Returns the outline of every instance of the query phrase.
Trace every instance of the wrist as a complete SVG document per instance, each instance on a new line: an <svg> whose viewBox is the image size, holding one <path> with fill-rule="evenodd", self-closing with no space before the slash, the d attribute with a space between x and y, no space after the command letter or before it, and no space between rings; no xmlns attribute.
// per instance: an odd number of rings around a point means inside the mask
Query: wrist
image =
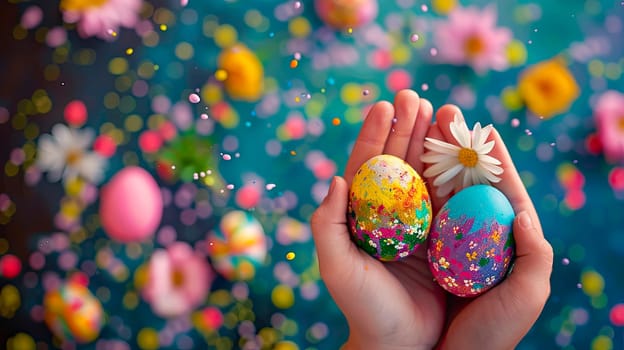
<svg viewBox="0 0 624 350"><path fill-rule="evenodd" d="M433 349L433 346L418 345L402 344L395 344L388 342L381 341L357 336L358 335L350 334L349 338L346 341L341 348L341 350L363 350L361 349L372 350L429 350ZM396 341L401 341L398 337Z"/></svg>

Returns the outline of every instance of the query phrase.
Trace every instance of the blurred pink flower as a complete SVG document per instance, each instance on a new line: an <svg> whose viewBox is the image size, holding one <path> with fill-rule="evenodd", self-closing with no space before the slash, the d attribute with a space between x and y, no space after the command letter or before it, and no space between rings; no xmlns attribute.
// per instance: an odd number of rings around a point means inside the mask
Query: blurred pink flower
<svg viewBox="0 0 624 350"><path fill-rule="evenodd" d="M598 99L594 109L594 118L595 118L599 137L606 157L609 161L616 162L620 162L624 161L624 94L614 90L610 90L603 93Z"/></svg>
<svg viewBox="0 0 624 350"><path fill-rule="evenodd" d="M438 52L437 57L441 62L459 65L470 65L478 74L483 74L489 69L501 71L508 67L508 59L506 53L506 49L512 38L512 32L507 28L496 27L497 14L494 7L488 7L482 10L472 7L463 8L459 6L448 14L448 19L437 24L434 30L434 41Z"/></svg>
<svg viewBox="0 0 624 350"><path fill-rule="evenodd" d="M170 245L166 250L158 249L153 253L147 267L147 280L142 291L144 299L150 304L155 314L164 317L174 317L187 314L203 303L209 291L214 275L204 258L193 251L187 243L177 242Z"/></svg>
<svg viewBox="0 0 624 350"><path fill-rule="evenodd" d="M72 23L77 23L78 31L81 37L85 37L97 36L103 39L111 40L116 36L120 26L130 28L134 27L138 21L138 15L143 3L143 0L61 0L60 7L63 13L63 18L65 22Z"/></svg>

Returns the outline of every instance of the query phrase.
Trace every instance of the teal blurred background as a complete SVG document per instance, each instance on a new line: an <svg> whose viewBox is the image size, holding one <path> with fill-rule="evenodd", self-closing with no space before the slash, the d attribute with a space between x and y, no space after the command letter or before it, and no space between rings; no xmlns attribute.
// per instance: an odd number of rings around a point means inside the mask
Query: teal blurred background
<svg viewBox="0 0 624 350"><path fill-rule="evenodd" d="M123 28L112 41L80 37L72 25L64 25L57 1L5 1L1 2L0 59L0 196L0 256L15 255L23 262L18 276L0 278L0 324L0 348L18 349L18 343L43 349L58 345L41 319L45 279L66 279L72 270L89 271L89 288L100 300L108 317L98 339L77 348L151 348L137 338L144 331L160 333L160 348L226 348L337 349L347 338L346 325L318 276L307 220L327 189L331 175L341 174L367 107L377 100L393 100L392 74L410 77L406 84L437 107L449 102L460 105L468 122L493 123L503 137L542 220L543 229L555 252L551 297L541 317L518 349L624 349L623 312L616 306L624 301L624 194L621 176L624 158L609 162L597 148L594 112L597 96L608 90L624 91L623 3L619 0L487 1L459 1L457 6L495 7L499 26L509 28L516 42L515 63L503 71L476 74L471 68L440 63L432 56L434 23L447 17L435 5L453 2L403 0L379 2L379 14L372 23L351 30L336 30L323 26L310 1L251 1L191 1L185 6L173 1L148 1L141 14L142 23L151 23L149 33ZM248 282L234 282L217 276L202 307L217 306L226 318L219 330L204 332L189 318L167 320L154 314L137 292L137 271L162 244L158 239L129 247L110 241L98 223L98 198L78 210L78 225L60 226L56 214L66 210L66 187L29 171L34 162L38 137L63 120L65 106L72 100L82 100L89 113L84 127L121 139L104 172L104 183L125 166L135 163L149 171L170 201L166 201L160 227L175 230L178 240L194 244L202 242L224 214L242 208L235 195L242 186L261 184L261 200L250 211L261 224L271 243L267 259ZM537 117L504 92L514 91L525 68L557 56L564 58L581 91L568 110L543 120ZM163 149L187 135L198 160L215 165L229 190L188 179L167 180L161 172L163 153L148 153L138 144L141 133L155 128L168 119L180 131ZM218 31L226 42L233 30L238 40L256 54L264 68L265 90L261 100L250 102L231 99L215 78L221 46ZM33 267L33 254L58 231L72 242L58 251L46 253L43 266ZM117 276L95 261L101 249L112 253L127 270L125 278ZM41 22L25 30L22 15L33 5L43 9ZM68 40L56 47L45 41L50 29L64 27ZM276 239L283 218L296 219L290 241ZM277 285L295 300L275 303ZM60 268L59 257L66 253L75 260L70 268ZM189 194L194 214L174 199ZM233 109L218 118L218 101ZM197 90L203 101L193 104L187 97ZM199 197L210 209L198 215ZM374 64L380 56L387 60L387 67ZM298 51L302 55L293 69L291 62ZM133 89L138 80L147 93ZM201 113L207 113L211 119L202 123ZM264 191L264 184L276 184L274 189ZM570 197L570 181L576 184ZM161 336L166 328L170 338ZM419 40L409 40L417 32Z"/></svg>

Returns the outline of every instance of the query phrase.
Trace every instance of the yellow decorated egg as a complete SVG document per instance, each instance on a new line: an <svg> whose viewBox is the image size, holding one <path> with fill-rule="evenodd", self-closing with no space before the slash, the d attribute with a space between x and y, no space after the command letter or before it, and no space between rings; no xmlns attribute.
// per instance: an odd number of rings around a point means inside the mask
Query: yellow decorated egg
<svg viewBox="0 0 624 350"><path fill-rule="evenodd" d="M73 340L79 343L87 343L95 340L98 336L102 327L103 319L103 310L100 302L89 290L86 286L80 283L71 280L63 284L59 288L48 291L45 295L43 304L44 310L44 319L46 324L55 336L64 340Z"/></svg>
<svg viewBox="0 0 624 350"><path fill-rule="evenodd" d="M431 223L432 213L430 198L425 183L417 172L403 160L391 155L380 155L370 159L360 167L353 179L349 194L348 223L352 238L358 246L375 258L385 261L393 261L413 254L420 244L424 242L427 237Z"/></svg>

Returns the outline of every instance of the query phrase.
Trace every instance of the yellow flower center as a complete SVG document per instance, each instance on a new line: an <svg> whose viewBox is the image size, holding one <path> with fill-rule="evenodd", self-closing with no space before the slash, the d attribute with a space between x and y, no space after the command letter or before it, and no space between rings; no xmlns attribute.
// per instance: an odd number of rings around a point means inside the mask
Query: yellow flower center
<svg viewBox="0 0 624 350"><path fill-rule="evenodd" d="M175 269L171 274L171 280L174 287L181 287L183 284L184 286L185 278L185 277L183 273L179 269Z"/></svg>
<svg viewBox="0 0 624 350"><path fill-rule="evenodd" d="M472 149L468 148L463 148L459 150L458 157L459 162L463 165L463 166L472 168L476 166L478 162L478 155L476 151Z"/></svg>
<svg viewBox="0 0 624 350"><path fill-rule="evenodd" d="M542 79L537 82L537 87L542 94L546 97L550 97L554 94L555 90L555 86L548 80Z"/></svg>
<svg viewBox="0 0 624 350"><path fill-rule="evenodd" d="M66 160L66 164L69 166L73 166L77 164L82 157L82 152L79 150L71 150L67 153Z"/></svg>
<svg viewBox="0 0 624 350"><path fill-rule="evenodd" d="M483 41L480 37L475 35L470 37L465 41L464 46L464 50L466 54L468 57L472 57L476 56L481 53L482 53L485 47L485 43Z"/></svg>
<svg viewBox="0 0 624 350"><path fill-rule="evenodd" d="M110 0L61 0L60 8L65 11L83 11L90 8L96 8L100 7L108 2Z"/></svg>

